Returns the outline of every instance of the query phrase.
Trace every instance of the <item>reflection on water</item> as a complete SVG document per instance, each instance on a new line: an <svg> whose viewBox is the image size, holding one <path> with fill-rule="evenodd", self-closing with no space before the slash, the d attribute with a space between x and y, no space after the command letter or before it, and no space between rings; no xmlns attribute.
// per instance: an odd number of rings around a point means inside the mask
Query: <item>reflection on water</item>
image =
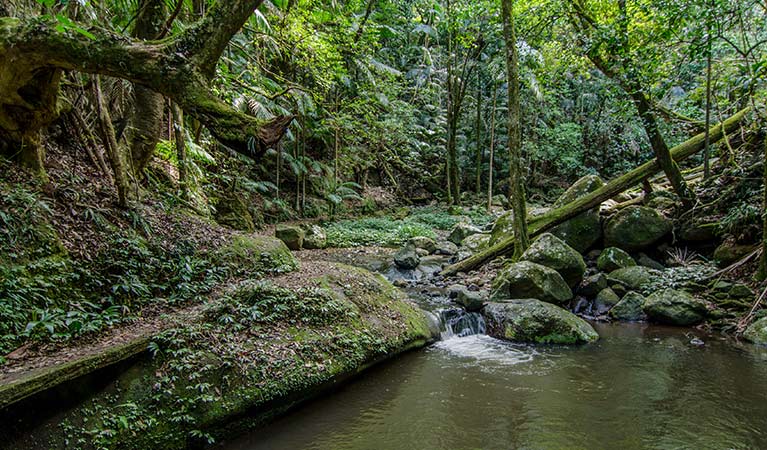
<svg viewBox="0 0 767 450"><path fill-rule="evenodd" d="M738 347L709 335L703 347L692 346L684 330L638 325L601 325L596 327L603 339L593 345L572 348L515 346L480 335L449 339L419 352L413 352L372 370L335 393L307 405L263 429L221 447L232 450L281 449L441 449L754 449L767 448L767 352L750 347Z"/></svg>

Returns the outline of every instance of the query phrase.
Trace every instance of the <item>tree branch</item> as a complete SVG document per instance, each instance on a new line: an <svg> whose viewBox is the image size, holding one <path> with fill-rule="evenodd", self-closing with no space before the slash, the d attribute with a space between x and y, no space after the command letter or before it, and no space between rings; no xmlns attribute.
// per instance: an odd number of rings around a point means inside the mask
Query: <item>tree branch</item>
<svg viewBox="0 0 767 450"><path fill-rule="evenodd" d="M261 1L248 1L223 2L202 21L209 24L199 26L175 39L148 42L134 41L124 36L97 28L90 29L93 39L71 31L57 31L55 22L38 19L24 21L14 18L0 18L0 78L14 81L0 86L0 104L24 103L17 92L37 69L52 67L121 78L147 87L170 98L208 127L214 137L234 150L250 157L258 157L282 135L293 116L281 116L271 120L261 120L239 112L213 94L208 87L210 75L226 42L222 32L213 33L203 47L189 47L185 53L178 50L191 39L202 39L213 18L220 18L225 11L233 16L239 14L236 20L224 20L216 25L217 29L235 33L247 18L242 16Z"/></svg>

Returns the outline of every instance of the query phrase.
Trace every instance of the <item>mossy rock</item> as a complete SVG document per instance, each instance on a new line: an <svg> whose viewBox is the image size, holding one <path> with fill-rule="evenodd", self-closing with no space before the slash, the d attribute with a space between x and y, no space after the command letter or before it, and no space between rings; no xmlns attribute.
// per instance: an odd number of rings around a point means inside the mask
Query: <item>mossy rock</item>
<svg viewBox="0 0 767 450"><path fill-rule="evenodd" d="M291 250L301 250L303 247L305 235L305 231L299 226L287 225L277 225L275 229L275 236L279 239L284 242L287 247Z"/></svg>
<svg viewBox="0 0 767 450"><path fill-rule="evenodd" d="M578 294L588 298L592 298L599 294L604 289L608 287L608 281L606 275L602 273L598 273L588 277L583 280L578 289Z"/></svg>
<svg viewBox="0 0 767 450"><path fill-rule="evenodd" d="M649 319L655 322L671 325L686 326L697 324L703 320L707 311L706 304L684 291L672 289L665 289L654 293L648 296L643 306L643 310Z"/></svg>
<svg viewBox="0 0 767 450"><path fill-rule="evenodd" d="M407 270L414 270L420 263L420 259L415 246L409 242L394 254L394 261L397 267Z"/></svg>
<svg viewBox="0 0 767 450"><path fill-rule="evenodd" d="M671 221L654 209L641 206L630 206L623 209L610 219L605 228L605 245L617 247L629 252L639 251L649 247L656 243L666 236L672 229Z"/></svg>
<svg viewBox="0 0 767 450"><path fill-rule="evenodd" d="M488 243L490 239L490 235L485 233L477 233L469 236L464 239L461 244L462 249L468 250L472 253L476 253L488 247Z"/></svg>
<svg viewBox="0 0 767 450"><path fill-rule="evenodd" d="M602 238L602 229L599 214L599 208L593 208L553 228L550 232L582 254ZM554 202L553 207L555 209L568 204L604 186L604 182L597 175L587 175L577 181Z"/></svg>
<svg viewBox="0 0 767 450"><path fill-rule="evenodd" d="M604 314L611 310L614 306L618 304L621 298L610 288L606 288L600 291L594 301L594 308L597 314Z"/></svg>
<svg viewBox="0 0 767 450"><path fill-rule="evenodd" d="M627 267L635 266L637 265L635 261L627 252L615 247L609 247L604 249L597 260L597 268L602 271L607 272L611 272L615 270Z"/></svg>
<svg viewBox="0 0 767 450"><path fill-rule="evenodd" d="M303 248L310 249L324 249L327 245L327 236L323 228L316 224L314 225L310 225L306 227L305 234L303 241Z"/></svg>
<svg viewBox="0 0 767 450"><path fill-rule="evenodd" d="M756 249L758 245L752 244L745 245L736 243L733 239L728 239L718 246L715 250L713 256L716 263L719 267L726 267L738 261Z"/></svg>
<svg viewBox="0 0 767 450"><path fill-rule="evenodd" d="M409 239L408 243L412 244L417 249L421 249L425 250L430 254L434 254L437 250L437 244L434 239L428 237L422 236L416 236Z"/></svg>
<svg viewBox="0 0 767 450"><path fill-rule="evenodd" d="M609 311L610 316L615 319L621 321L637 321L647 319L642 308L645 302L645 297L638 293L632 291L625 294L623 298Z"/></svg>
<svg viewBox="0 0 767 450"><path fill-rule="evenodd" d="M767 345L767 316L757 320L750 325L749 326L744 333L743 337L750 342L759 345Z"/></svg>
<svg viewBox="0 0 767 450"><path fill-rule="evenodd" d="M492 224L488 246L494 245L508 238L513 237L513 211L509 210L500 215ZM527 209L527 221L528 223L542 216L550 210L549 208L543 208L535 207Z"/></svg>
<svg viewBox="0 0 767 450"><path fill-rule="evenodd" d="M248 205L243 197L239 195L232 195L219 199L216 205L216 209L215 220L220 224L240 231L251 232L255 231L256 225L249 209Z"/></svg>
<svg viewBox="0 0 767 450"><path fill-rule="evenodd" d="M228 245L220 248L210 254L213 264L228 267L239 272L251 274L260 273L281 273L293 271L298 268L298 262L283 242L275 238L255 235L236 235Z"/></svg>
<svg viewBox="0 0 767 450"><path fill-rule="evenodd" d="M552 234L546 233L537 238L531 245L522 255L520 259L524 261L528 261L542 265L557 271L567 283L571 289L575 287L581 282L584 273L586 269L586 265L580 253Z"/></svg>
<svg viewBox="0 0 767 450"><path fill-rule="evenodd" d="M566 303L573 297L571 289L559 273L545 266L527 261L522 261L510 265L499 274L493 282L493 288L491 298L494 300L516 298L537 298L545 302L560 304Z"/></svg>
<svg viewBox="0 0 767 450"><path fill-rule="evenodd" d="M518 299L499 302L487 303L482 313L486 321L488 334L494 337L512 342L550 344L572 344L595 342L599 337L595 330L587 322L562 308L552 304L535 299Z"/></svg>
<svg viewBox="0 0 767 450"><path fill-rule="evenodd" d="M470 236L481 233L480 229L468 223L462 222L458 222L452 229L447 240L457 245L461 245L464 240L465 239Z"/></svg>
<svg viewBox="0 0 767 450"><path fill-rule="evenodd" d="M612 272L608 275L608 283L618 283L630 290L639 291L651 284L661 276L661 272L642 266L632 266L619 269Z"/></svg>

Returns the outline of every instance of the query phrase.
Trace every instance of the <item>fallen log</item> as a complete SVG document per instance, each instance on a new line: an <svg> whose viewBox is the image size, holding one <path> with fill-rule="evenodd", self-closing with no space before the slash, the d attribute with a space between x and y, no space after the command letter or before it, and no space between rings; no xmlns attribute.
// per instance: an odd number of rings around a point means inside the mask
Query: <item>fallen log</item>
<svg viewBox="0 0 767 450"><path fill-rule="evenodd" d="M609 182L604 186L568 204L547 213L528 222L528 234L532 237L541 234L549 229L599 205L603 202L638 184L661 170L658 161L654 159ZM469 272L498 257L514 253L514 237L510 237L468 258L446 267L440 274L444 276L450 276L462 272ZM671 156L677 162L681 161L702 150L705 145L705 133L701 133L671 149ZM731 133L740 125L750 108L745 108L723 122L712 127L709 131L711 142L717 142L727 133Z"/></svg>

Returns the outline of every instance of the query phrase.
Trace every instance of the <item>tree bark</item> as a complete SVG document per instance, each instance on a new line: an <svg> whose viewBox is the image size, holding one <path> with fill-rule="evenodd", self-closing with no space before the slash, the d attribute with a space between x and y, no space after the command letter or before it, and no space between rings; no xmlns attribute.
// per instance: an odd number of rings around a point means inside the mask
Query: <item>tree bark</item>
<svg viewBox="0 0 767 450"><path fill-rule="evenodd" d="M764 153L763 176L763 198L762 221L763 232L762 239L762 250L758 269L756 275L756 279L760 281L767 279L767 133L764 138Z"/></svg>
<svg viewBox="0 0 767 450"><path fill-rule="evenodd" d="M481 78L478 71L477 76L476 107L475 130L476 151L475 160L476 172L475 187L475 191L478 197L481 193L481 180L483 156L481 141L481 120L482 92L480 84L481 82Z"/></svg>
<svg viewBox="0 0 767 450"><path fill-rule="evenodd" d="M514 258L519 257L529 246L529 240L526 220L527 216L526 207L525 191L521 167L521 139L520 116L519 79L518 54L516 44L515 21L513 15L513 0L502 0L502 11L504 36L506 47L506 52L508 96L508 143L510 175L509 200L512 206L513 218L513 231L516 238L514 242Z"/></svg>
<svg viewBox="0 0 767 450"><path fill-rule="evenodd" d="M94 91L98 115L98 120L101 132L102 142L106 150L111 166L118 195L118 202L119 206L124 208L128 206L128 197L129 187L123 159L116 140L114 130L109 112L101 90L100 76L95 76Z"/></svg>
<svg viewBox="0 0 767 450"><path fill-rule="evenodd" d="M163 96L140 84L133 83L134 91L134 98L132 115L130 121L129 143L130 147L131 169L135 179L142 179L143 171L153 155L159 140L165 101ZM141 0L138 4L139 9L133 32L134 37L143 40L154 40L160 38L165 31L166 11L164 0Z"/></svg>
<svg viewBox="0 0 767 450"><path fill-rule="evenodd" d="M704 179L708 179L710 176L710 140L708 134L708 130L710 126L711 108L711 102L712 58L711 38L709 34L708 39L709 39L707 51L706 83L706 104L705 119L706 139L704 151ZM711 32L710 27L707 32Z"/></svg>
<svg viewBox="0 0 767 450"><path fill-rule="evenodd" d="M171 107L174 125L174 133L175 145L177 153L178 170L179 176L179 186L181 193L181 199L189 201L188 161L184 135L183 120L183 114L180 108L176 104L172 104Z"/></svg>
<svg viewBox="0 0 767 450"><path fill-rule="evenodd" d="M530 222L527 230L530 236L535 236L582 213L599 205L603 202L636 185L661 170L658 160L652 160L629 172L611 181L604 186L568 204L547 213ZM453 265L447 267L440 273L445 276L453 275L459 272L468 272L500 256L507 255L516 249L515 238L512 236L487 249ZM705 133L701 133L673 148L671 154L674 160L681 161L702 150L705 144ZM749 110L746 108L723 122L711 128L710 137L712 142L718 142L725 134L737 129Z"/></svg>
<svg viewBox="0 0 767 450"><path fill-rule="evenodd" d="M492 206L493 188L494 152L495 126L497 94L497 86L495 82L493 84L493 100L491 112L490 131L489 158L488 186L487 189L487 209L489 212Z"/></svg>

